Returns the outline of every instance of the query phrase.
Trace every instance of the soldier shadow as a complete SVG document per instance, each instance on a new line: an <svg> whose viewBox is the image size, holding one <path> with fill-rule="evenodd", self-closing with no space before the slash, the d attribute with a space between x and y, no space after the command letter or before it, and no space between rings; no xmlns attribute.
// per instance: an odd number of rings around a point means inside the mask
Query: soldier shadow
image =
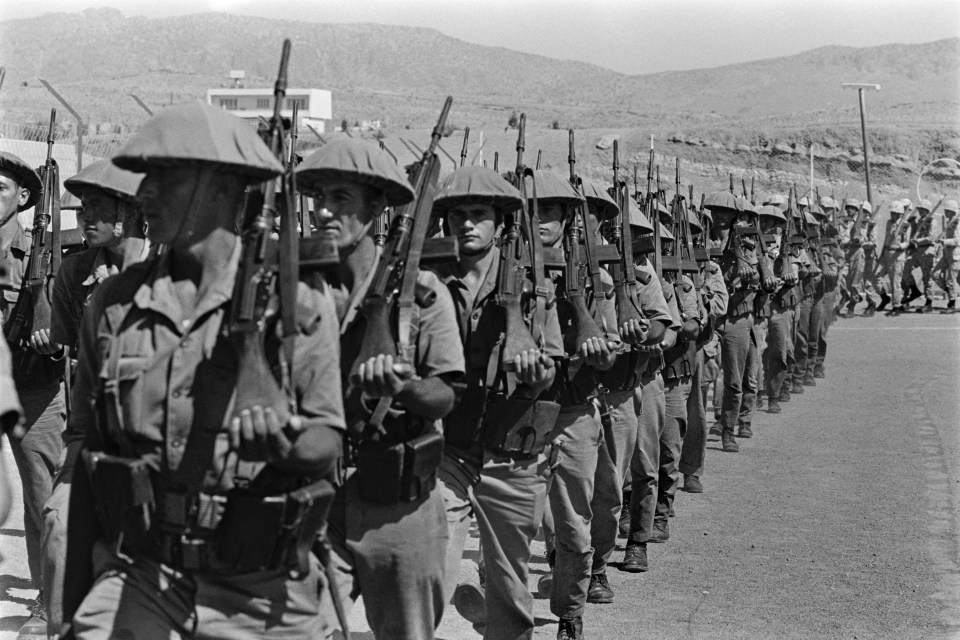
<svg viewBox="0 0 960 640"><path fill-rule="evenodd" d="M5 536L23 538L25 537L25 531L22 529L14 529L0 528L0 536Z"/></svg>
<svg viewBox="0 0 960 640"><path fill-rule="evenodd" d="M352 640L375 640L375 637L372 631L362 632L351 631L350 636ZM332 636L332 640L343 640L344 636L338 628Z"/></svg>
<svg viewBox="0 0 960 640"><path fill-rule="evenodd" d="M9 631L16 632L32 618L29 616L12 616L0 617L0 631Z"/></svg>

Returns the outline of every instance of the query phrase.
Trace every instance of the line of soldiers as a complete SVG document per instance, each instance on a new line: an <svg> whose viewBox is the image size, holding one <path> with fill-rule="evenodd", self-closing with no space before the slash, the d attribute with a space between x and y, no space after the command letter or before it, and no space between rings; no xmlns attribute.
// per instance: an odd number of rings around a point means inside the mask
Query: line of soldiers
<svg viewBox="0 0 960 640"><path fill-rule="evenodd" d="M543 529L551 571L540 583L559 622L557 638L582 638L585 604L613 602L607 574L619 534L627 538L622 571L648 571L648 545L668 541L676 491L703 492L710 383L723 451L737 452L765 398L770 413L824 374L828 330L838 304L845 257L840 230L828 222L830 205L774 196L761 208L728 192L710 194L699 212L681 194L631 193L622 181L610 187L576 177L571 157L571 179L522 165L506 177L487 167L466 165L440 179L427 156L408 175L385 149L361 140L337 140L288 166L255 132L224 111L196 103L169 107L146 124L112 160L91 166L65 183L81 200L87 248L64 259L54 277L50 326L9 345L23 420L5 420L24 488L26 538L32 578L44 597L23 633L77 638L330 637L361 594L375 638L431 638L450 600L490 638L531 638L535 624L528 580L532 540ZM18 157L0 154L0 261L6 269L0 311L8 319L28 270L31 242L15 216L42 196L39 176ZM471 521L480 532L480 581L457 583ZM322 269L309 269L302 248L308 237L332 240L335 260ZM272 200L294 182L313 201L295 216ZM457 253L432 263L427 258L427 221L432 235L456 239ZM269 271L270 247L297 247L302 261ZM70 382L70 414L64 425L63 378ZM245 216L255 195L263 206Z"/></svg>

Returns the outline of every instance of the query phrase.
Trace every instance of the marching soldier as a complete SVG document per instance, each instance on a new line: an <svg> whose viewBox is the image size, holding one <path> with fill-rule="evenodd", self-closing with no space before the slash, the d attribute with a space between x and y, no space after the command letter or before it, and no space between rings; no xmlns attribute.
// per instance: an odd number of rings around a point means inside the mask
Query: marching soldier
<svg viewBox="0 0 960 640"><path fill-rule="evenodd" d="M49 329L41 329L32 333L28 342L10 343L13 377L23 410L24 424L9 440L21 482L24 506L24 525L28 564L33 585L41 592L31 608L31 617L20 631L25 635L46 633L46 616L43 591L41 538L43 529L43 508L52 491L53 479L63 451L62 438L65 415L65 407L60 381L64 371L64 351L50 339ZM20 158L7 152L0 152L0 316L8 322L16 304L30 259L31 239L18 220L17 213L33 207L39 200L43 188L39 175Z"/></svg>
<svg viewBox="0 0 960 640"><path fill-rule="evenodd" d="M333 476L338 466L344 425L339 377L337 333L333 299L324 289L297 285L292 363L282 357L282 332L274 299L264 320L263 362L240 356L238 340L225 330L243 250L235 227L248 185L273 180L284 168L249 127L220 109L194 103L169 107L144 125L112 161L120 168L145 174L137 194L153 240L170 248L158 258L131 266L100 284L84 312L64 474L72 483L63 615L77 638L263 637L315 637L320 631L319 608L320 574L308 550L322 523L317 479ZM280 384L285 377L293 388L249 405L245 395L259 390L236 388L239 369L262 366ZM297 398L294 412L287 395Z"/></svg>
<svg viewBox="0 0 960 640"><path fill-rule="evenodd" d="M940 240L942 255L933 272L940 274L937 283L947 293L947 312L955 311L958 286L957 278L958 274L957 263L960 258L960 226L957 212L958 206L956 200L946 200L944 204L944 221Z"/></svg>
<svg viewBox="0 0 960 640"><path fill-rule="evenodd" d="M429 639L442 618L444 602L444 578L448 531L443 494L436 481L443 440L439 421L453 409L455 399L452 384L464 374L464 360L455 307L448 290L433 272L421 269L416 276L419 304L413 305L408 334L395 327L401 339L408 340L413 353L411 367L394 361L395 353L380 353L360 362L363 342L379 338L370 334L361 306L383 256L375 242L373 224L386 206L402 206L416 197L406 177L388 153L368 143L353 139L331 142L309 156L297 168L298 185L319 198L321 232L337 236L341 262L338 272L329 277L340 317L341 356L351 470L339 491L330 516L329 535L338 591L347 607L362 594L368 622L376 638ZM380 404L389 407L378 429L370 423Z"/></svg>
<svg viewBox="0 0 960 640"><path fill-rule="evenodd" d="M820 243L820 222L815 212L806 211L805 216L807 229L813 231L814 237L810 239L812 251L807 253L812 265L802 280L803 296L800 307L795 348L795 364L793 370L793 388L800 386L816 386L813 371L818 351L823 312L824 280L835 276L824 255Z"/></svg>
<svg viewBox="0 0 960 640"><path fill-rule="evenodd" d="M93 163L64 183L67 190L80 199L83 205L77 219L82 226L87 249L65 256L55 277L52 298L50 340L67 348L67 357L75 358L83 311L97 285L126 266L145 259L149 246L145 239L142 218L136 203L136 193L143 176L117 168L108 160ZM63 482L62 474L57 475L51 496L44 508L43 552L44 556L43 578L47 609L47 626L51 635L58 633L62 624L62 583L66 543L67 512L69 497L69 484Z"/></svg>
<svg viewBox="0 0 960 640"><path fill-rule="evenodd" d="M931 212L932 207L929 200L923 199L917 206L917 218L910 238L911 253L904 270L904 288L910 292L903 304L906 308L913 299L919 296L920 288L916 282L915 269L919 269L921 273L922 294L926 298L923 306L917 309L918 314L932 311L933 290L932 285L932 273L938 247L936 241L939 231L936 217Z"/></svg>
<svg viewBox="0 0 960 640"><path fill-rule="evenodd" d="M905 214L904 205L901 201L896 201L890 204L889 212L890 216L886 228L886 238L880 256L880 279L884 294L888 291L892 306L887 315L896 315L904 311L903 290L904 271L907 260L907 251L910 245L911 225L903 220Z"/></svg>
<svg viewBox="0 0 960 640"><path fill-rule="evenodd" d="M459 406L444 419L445 446L440 471L447 507L450 538L447 555L446 598L453 592L472 513L476 517L483 560L483 597L475 611L462 611L471 622L484 623L484 638L531 638L534 628L533 599L528 587L530 546L542 519L546 497L547 467L544 451L554 427L558 405L537 398L554 382L557 360L565 355L555 305L548 308L543 319L524 312L523 336L510 334L519 328L509 323L500 301L500 278L514 277L497 244L504 232L504 219L523 205L521 193L495 172L482 166L467 166L444 178L434 201L434 213L445 220L449 233L458 239L460 263L440 266L439 273L454 301L468 367ZM516 343L534 346L516 353L508 364L502 360ZM518 226L505 232L519 235Z"/></svg>

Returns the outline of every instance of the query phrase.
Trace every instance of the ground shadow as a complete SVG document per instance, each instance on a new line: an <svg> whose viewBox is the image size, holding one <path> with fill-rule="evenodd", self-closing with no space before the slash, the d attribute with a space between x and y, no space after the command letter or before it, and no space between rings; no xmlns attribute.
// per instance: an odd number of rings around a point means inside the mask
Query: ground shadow
<svg viewBox="0 0 960 640"><path fill-rule="evenodd" d="M0 536L6 536L24 538L25 536L25 531L21 529L16 529L0 528Z"/></svg>
<svg viewBox="0 0 960 640"><path fill-rule="evenodd" d="M10 631L17 632L25 624L30 620L30 616L8 616L4 617L0 617L0 631Z"/></svg>
<svg viewBox="0 0 960 640"><path fill-rule="evenodd" d="M28 606L32 606L35 600L31 599L13 596L9 594L9 589L35 589L31 579L10 575L0 575L0 601L5 601Z"/></svg>

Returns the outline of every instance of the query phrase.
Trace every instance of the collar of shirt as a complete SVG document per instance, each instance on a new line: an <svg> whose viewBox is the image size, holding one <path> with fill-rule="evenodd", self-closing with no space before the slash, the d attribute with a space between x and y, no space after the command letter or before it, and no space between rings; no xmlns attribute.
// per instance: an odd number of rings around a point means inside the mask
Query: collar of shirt
<svg viewBox="0 0 960 640"><path fill-rule="evenodd" d="M231 298L239 264L241 242L238 237L227 265L225 272L204 291L198 291L199 298L195 309L189 318L184 316L170 272L171 253L162 254L158 259L151 275L140 287L134 295L133 302L139 308L152 311L167 317L181 334L188 331L192 325L208 313L220 307Z"/></svg>

